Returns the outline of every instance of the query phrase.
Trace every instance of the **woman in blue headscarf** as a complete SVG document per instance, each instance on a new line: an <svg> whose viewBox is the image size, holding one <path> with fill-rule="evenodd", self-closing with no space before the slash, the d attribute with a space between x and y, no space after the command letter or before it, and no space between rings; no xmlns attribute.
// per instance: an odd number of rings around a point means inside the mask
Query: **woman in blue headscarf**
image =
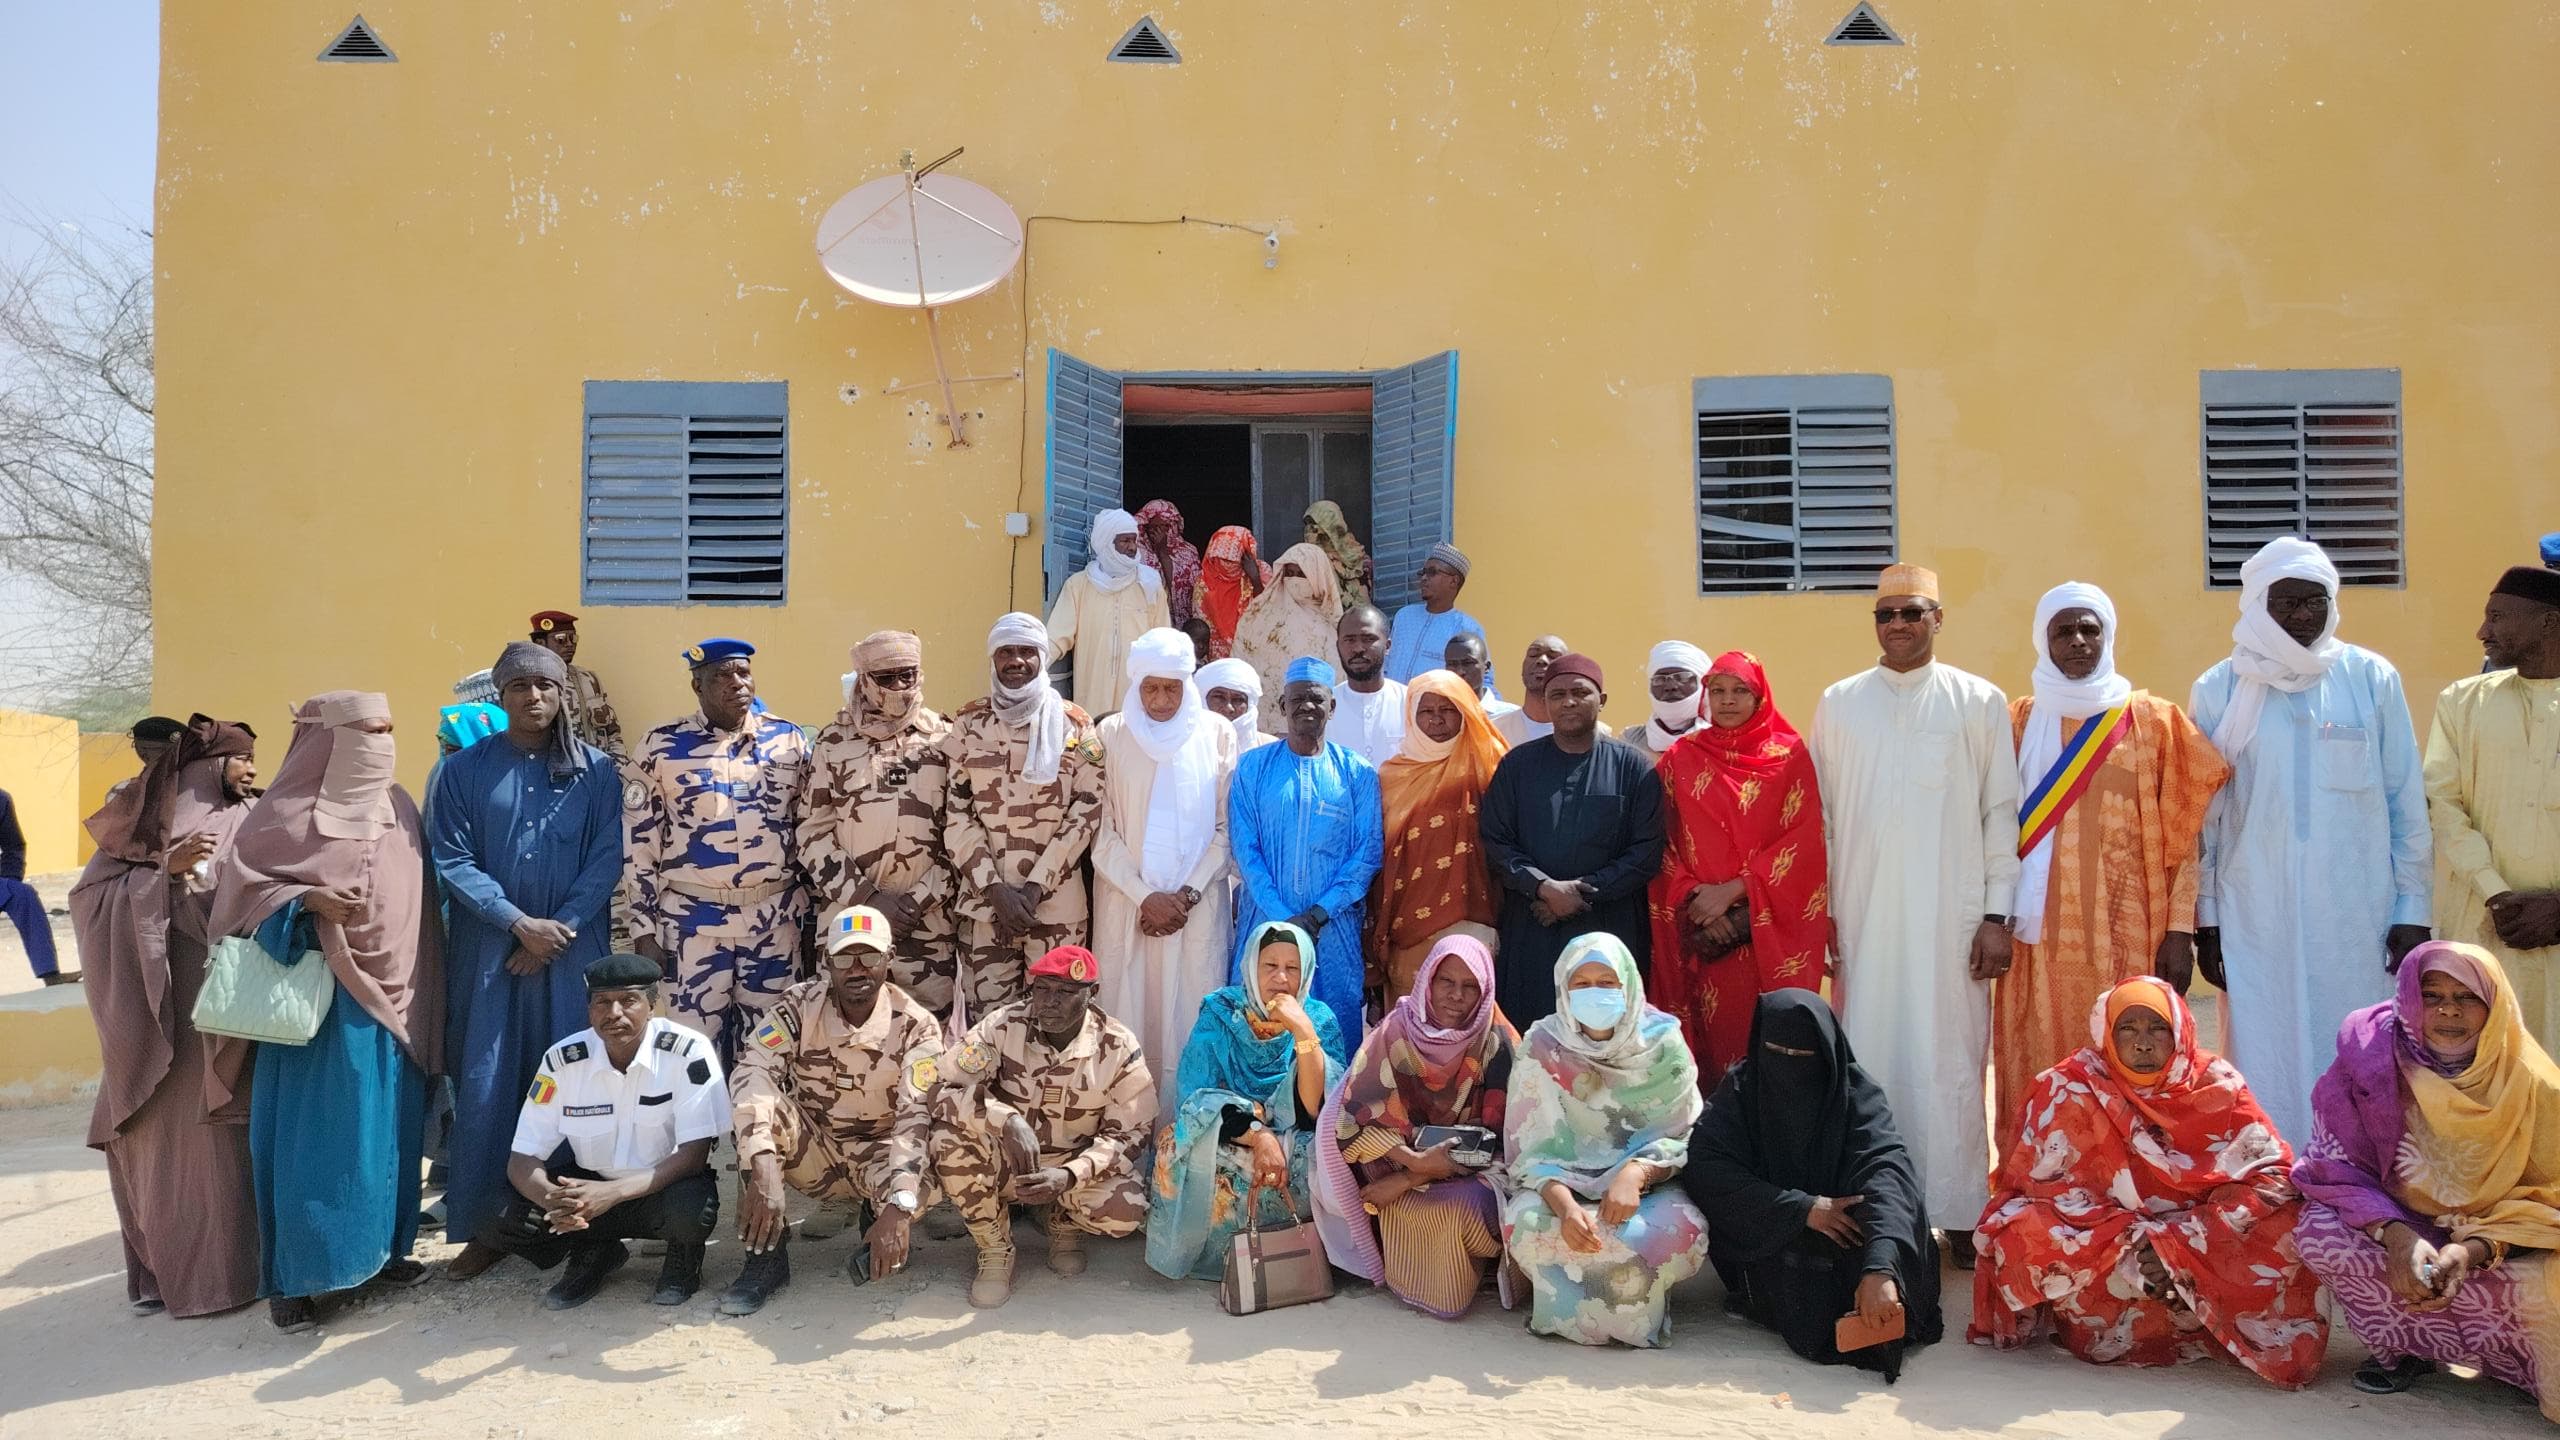
<svg viewBox="0 0 2560 1440"><path fill-rule="evenodd" d="M1219 1278L1232 1238L1244 1228L1250 1198L1264 1225L1287 1226L1308 1212L1313 1143L1324 1096L1346 1058L1343 1036L1330 1006L1305 994L1306 977L1316 961L1313 941L1294 924L1269 921L1253 932L1241 983L1214 991L1204 1001L1177 1070L1178 1107L1171 1122L1159 1130L1147 1238L1147 1263L1168 1278Z"/></svg>

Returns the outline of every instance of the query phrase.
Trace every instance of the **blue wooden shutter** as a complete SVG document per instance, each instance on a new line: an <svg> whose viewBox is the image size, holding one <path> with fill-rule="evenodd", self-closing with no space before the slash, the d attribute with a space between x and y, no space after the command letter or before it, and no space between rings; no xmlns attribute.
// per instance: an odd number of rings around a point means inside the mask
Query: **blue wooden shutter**
<svg viewBox="0 0 2560 1440"><path fill-rule="evenodd" d="M2405 585L2401 380L2398 370L2203 371L2201 432L2208 585L2235 589L2242 565L2269 540L2286 536L2308 539L2323 546L2347 584Z"/></svg>
<svg viewBox="0 0 2560 1440"><path fill-rule="evenodd" d="M1708 378L1692 385L1700 594L1868 590L1899 552L1895 423L1890 377L1848 374Z"/></svg>
<svg viewBox="0 0 2560 1440"><path fill-rule="evenodd" d="M1048 353L1048 428L1044 565L1048 603L1053 605L1065 582L1089 560L1089 531L1095 515L1120 505L1123 494L1122 443L1122 377L1118 372L1103 370L1053 348Z"/></svg>
<svg viewBox="0 0 2560 1440"><path fill-rule="evenodd" d="M589 604L781 604L786 596L788 541L787 383L590 382L585 385L586 420L582 469L582 600Z"/></svg>
<svg viewBox="0 0 2560 1440"><path fill-rule="evenodd" d="M1458 355L1453 349L1373 377L1371 550L1376 580L1376 604L1389 611L1418 599L1415 578L1432 545L1452 539Z"/></svg>

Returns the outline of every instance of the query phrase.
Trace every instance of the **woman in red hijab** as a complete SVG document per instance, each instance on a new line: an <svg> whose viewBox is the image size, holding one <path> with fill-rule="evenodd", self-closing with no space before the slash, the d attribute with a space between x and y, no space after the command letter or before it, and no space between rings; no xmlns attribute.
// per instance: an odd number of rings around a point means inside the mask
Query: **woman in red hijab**
<svg viewBox="0 0 2560 1440"><path fill-rule="evenodd" d="M1747 1051L1758 996L1787 987L1820 990L1828 973L1831 932L1821 798L1809 747L1775 705L1763 667L1749 652L1731 651L1714 661L1706 681L1709 724L1694 729L1666 750L1657 767L1669 812L1663 862L1649 892L1653 942L1650 999L1681 1019L1705 1089L1711 1091Z"/></svg>
<svg viewBox="0 0 2560 1440"><path fill-rule="evenodd" d="M1196 617L1206 620L1211 630L1211 659L1225 658L1231 654L1237 626L1247 606L1272 580L1270 567L1259 559L1254 536L1246 526L1227 526L1213 533L1200 568Z"/></svg>

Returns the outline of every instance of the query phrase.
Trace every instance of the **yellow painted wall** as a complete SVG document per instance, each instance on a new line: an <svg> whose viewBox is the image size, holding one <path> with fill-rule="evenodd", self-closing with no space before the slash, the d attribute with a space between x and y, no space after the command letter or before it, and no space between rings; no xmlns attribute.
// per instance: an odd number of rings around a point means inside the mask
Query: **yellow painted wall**
<svg viewBox="0 0 2560 1440"><path fill-rule="evenodd" d="M1458 540L1476 562L1467 600L1509 658L1533 630L1558 629L1619 672L1617 713L1641 713L1641 658L1665 634L1760 651L1802 721L1819 686L1873 660L1863 597L1694 595L1689 390L1695 375L1867 370L1892 376L1900 415L1903 553L1947 576L1946 658L2023 687L2034 597L2065 577L2108 584L2125 612L2124 671L2174 696L2226 649L2234 598L2203 588L2196 427L2200 368L2400 366L2405 374L2410 588L2348 594L2344 633L2397 659L2420 699L2478 663L2469 634L2492 576L2558 523L2560 276L2546 261L2560 221L2560 12L2537 0L2418 6L2389 0L2168 0L2137 6L1884 0L1904 48L1822 47L1848 0L1565 5L1512 0L1163 0L1151 7L1185 57L1179 68L1102 63L1141 5L1060 0L367 4L397 65L314 64L350 12L343 0L165 6L160 200L160 708L274 719L285 700L334 685L388 688L421 739L452 678L486 662L534 608L576 605L580 382L590 378L790 381L796 539L788 609L590 611L587 652L640 725L686 707L676 649L704 633L741 633L766 647L765 690L778 712L813 723L833 709L846 645L881 624L921 630L936 704L978 692L984 627L1012 598L1038 595L1038 546L1002 536L1003 512L1039 508L1042 357L1050 345L1123 368L1381 367L1460 349ZM1035 225L1028 272L945 318L954 373L1032 372L967 392L977 444L946 450L926 396L882 393L932 373L921 321L834 292L812 258L815 221L852 184L959 144L956 169L1032 214L1273 222L1285 236L1276 271L1253 235L1193 228Z"/></svg>
<svg viewBox="0 0 2560 1440"><path fill-rule="evenodd" d="M140 766L129 735L119 732L84 734L79 739L79 793L78 814L83 822L103 805L108 791L115 785L139 774ZM84 823L77 827L77 855L84 866L97 848Z"/></svg>
<svg viewBox="0 0 2560 1440"><path fill-rule="evenodd" d="M79 811L79 735L74 720L22 711L0 710L0 789L10 792L28 845L27 870L32 875L72 870L81 862L75 839L83 811Z"/></svg>

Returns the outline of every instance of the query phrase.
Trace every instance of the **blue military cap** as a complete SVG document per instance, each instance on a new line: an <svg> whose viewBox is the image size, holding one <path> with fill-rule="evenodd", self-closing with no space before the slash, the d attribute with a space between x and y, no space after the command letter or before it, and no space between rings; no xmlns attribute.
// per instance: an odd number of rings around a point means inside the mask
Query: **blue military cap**
<svg viewBox="0 0 2560 1440"><path fill-rule="evenodd" d="M756 652L752 645L740 640L728 638L710 638L689 647L681 654L689 667L696 668L736 658L753 656Z"/></svg>

